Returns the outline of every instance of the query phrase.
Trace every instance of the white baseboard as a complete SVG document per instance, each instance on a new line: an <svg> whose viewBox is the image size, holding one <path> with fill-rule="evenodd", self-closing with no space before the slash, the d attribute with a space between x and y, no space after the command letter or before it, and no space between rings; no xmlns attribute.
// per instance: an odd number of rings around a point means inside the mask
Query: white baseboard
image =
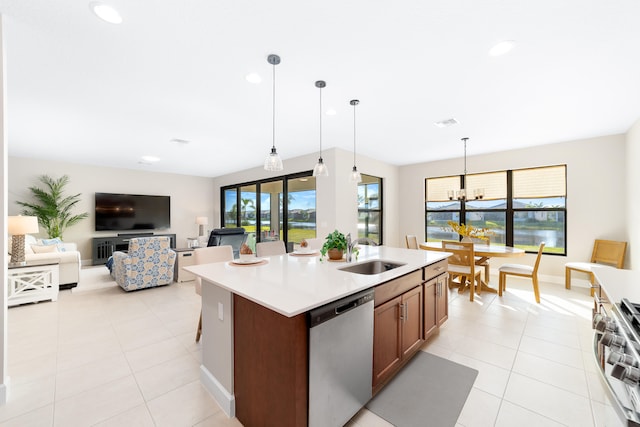
<svg viewBox="0 0 640 427"><path fill-rule="evenodd" d="M0 385L0 406L6 404L8 400L9 394L9 387L10 379L11 378L7 377L5 379L5 383L1 384Z"/></svg>
<svg viewBox="0 0 640 427"><path fill-rule="evenodd" d="M234 395L230 394L208 370L204 365L200 365L201 375L201 381L204 387L211 394L228 417L232 418L235 417L235 399Z"/></svg>

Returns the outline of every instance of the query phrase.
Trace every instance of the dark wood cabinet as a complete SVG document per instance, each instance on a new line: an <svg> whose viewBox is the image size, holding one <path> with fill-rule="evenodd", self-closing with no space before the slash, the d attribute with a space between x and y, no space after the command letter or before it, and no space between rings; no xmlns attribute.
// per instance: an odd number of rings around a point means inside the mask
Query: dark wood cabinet
<svg viewBox="0 0 640 427"><path fill-rule="evenodd" d="M400 318L402 297L398 296L374 309L374 343L373 366L373 385L374 387L386 379L399 365L403 354L401 346L401 322Z"/></svg>
<svg viewBox="0 0 640 427"><path fill-rule="evenodd" d="M424 283L424 338L426 339L434 333L448 318L448 301L447 278L447 274L442 274Z"/></svg>
<svg viewBox="0 0 640 427"><path fill-rule="evenodd" d="M375 290L374 330L373 367L373 393L377 392L386 384L420 347L423 342L423 302L422 271L421 270L377 286Z"/></svg>
<svg viewBox="0 0 640 427"><path fill-rule="evenodd" d="M402 312L400 317L401 321L402 337L402 351L403 357L406 357L419 349L424 340L423 327L423 289L421 285L402 295L401 308Z"/></svg>

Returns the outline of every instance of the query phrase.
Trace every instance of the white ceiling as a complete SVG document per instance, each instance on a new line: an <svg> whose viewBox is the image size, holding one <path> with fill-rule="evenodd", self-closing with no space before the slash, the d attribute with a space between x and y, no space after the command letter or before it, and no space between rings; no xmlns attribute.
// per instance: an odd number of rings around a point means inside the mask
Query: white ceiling
<svg viewBox="0 0 640 427"><path fill-rule="evenodd" d="M323 116L323 148L353 149L353 110L348 101L357 97L357 153L398 165L462 156L461 137L469 137L468 155L626 132L640 116L640 1L636 0L438 0L329 0L319 1L283 0L270 1L226 0L108 0L125 19L119 26L102 22L92 13L86 0L0 0L6 50L9 154L109 166L207 176L216 176L261 165L272 144L272 67L265 58L275 52L283 59L276 69L276 148L285 160L319 150L319 91L313 83L320 78L328 83L322 94L324 109L336 109L336 116ZM498 40L516 40L516 48L506 56L490 57L487 52ZM441 130L433 122L454 117L461 124ZM254 71L264 78L260 85L247 83L244 76ZM162 159L151 165L139 164L143 154ZM170 142L173 137L191 141L185 147Z"/></svg>

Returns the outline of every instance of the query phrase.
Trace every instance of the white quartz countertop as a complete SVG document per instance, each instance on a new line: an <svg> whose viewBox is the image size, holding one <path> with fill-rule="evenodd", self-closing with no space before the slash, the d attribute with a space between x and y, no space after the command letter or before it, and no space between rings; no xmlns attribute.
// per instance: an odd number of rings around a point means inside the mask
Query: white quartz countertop
<svg viewBox="0 0 640 427"><path fill-rule="evenodd" d="M372 287L447 258L450 254L441 252L385 247L361 246L357 264L372 258L406 264L399 267L379 274L365 275L341 271L340 268L352 265L344 262L331 262L326 258L320 262L319 256L293 256L289 254L269 257L265 257L266 263L258 265L235 265L230 262L223 262L189 266L183 269L203 278L203 286L216 285L255 302L288 317L292 317L341 298Z"/></svg>
<svg viewBox="0 0 640 427"><path fill-rule="evenodd" d="M631 303L640 303L640 287L637 282L638 272L631 270L617 269L613 267L604 266L594 268L593 271L597 279L597 283L601 285L605 293L609 298L611 303L619 303L623 298L627 298Z"/></svg>

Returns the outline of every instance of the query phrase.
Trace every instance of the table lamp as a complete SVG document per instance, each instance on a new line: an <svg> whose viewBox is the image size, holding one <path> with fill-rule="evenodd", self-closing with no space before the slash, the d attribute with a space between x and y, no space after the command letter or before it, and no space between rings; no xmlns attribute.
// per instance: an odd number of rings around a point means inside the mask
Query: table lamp
<svg viewBox="0 0 640 427"><path fill-rule="evenodd" d="M199 226L199 236L204 236L205 232L204 231L204 226L208 224L208 217L201 216L197 216L199 217L196 217L196 224L200 225Z"/></svg>
<svg viewBox="0 0 640 427"><path fill-rule="evenodd" d="M8 219L7 229L9 234L12 235L12 248L10 264L12 266L17 266L26 265L25 256L25 234L37 233L39 232L38 223L38 218L34 216L9 216Z"/></svg>

